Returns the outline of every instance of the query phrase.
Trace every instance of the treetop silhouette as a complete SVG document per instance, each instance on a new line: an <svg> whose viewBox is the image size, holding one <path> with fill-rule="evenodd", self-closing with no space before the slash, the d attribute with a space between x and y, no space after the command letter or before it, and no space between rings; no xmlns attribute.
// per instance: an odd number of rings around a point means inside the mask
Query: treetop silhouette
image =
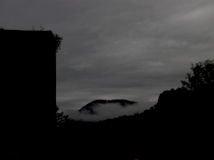
<svg viewBox="0 0 214 160"><path fill-rule="evenodd" d="M183 87L187 89L187 90L194 91L204 89L209 87L213 87L214 81L214 60L207 60L203 62L199 62L195 64L192 64L191 71L191 72L186 75L186 81L181 81Z"/></svg>

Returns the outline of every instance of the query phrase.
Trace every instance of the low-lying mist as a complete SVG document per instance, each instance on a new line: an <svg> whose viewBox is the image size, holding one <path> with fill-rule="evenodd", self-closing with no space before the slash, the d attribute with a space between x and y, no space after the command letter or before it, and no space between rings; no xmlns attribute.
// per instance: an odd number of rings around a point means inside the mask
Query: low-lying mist
<svg viewBox="0 0 214 160"><path fill-rule="evenodd" d="M87 121L99 121L103 120L116 118L122 116L128 115L132 115L136 113L140 113L144 111L144 110L148 108L148 106L146 107L142 104L140 103L136 103L138 104L129 105L125 107L120 106L122 105L116 104L98 104L99 106L94 107L95 114L92 114L88 112L81 112L78 110L67 110L65 111L68 116L69 114L69 118L74 120Z"/></svg>

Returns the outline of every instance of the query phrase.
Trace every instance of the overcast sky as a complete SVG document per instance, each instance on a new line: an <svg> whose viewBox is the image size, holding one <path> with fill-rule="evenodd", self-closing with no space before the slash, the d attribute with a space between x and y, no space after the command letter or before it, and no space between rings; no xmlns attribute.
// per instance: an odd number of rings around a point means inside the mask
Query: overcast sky
<svg viewBox="0 0 214 160"><path fill-rule="evenodd" d="M164 90L180 86L180 80L184 79L185 73L190 69L190 64L202 60L214 58L214 0L0 0L0 28L11 29L43 29L51 30L63 37L62 47L57 56L57 104L63 110L79 108L94 99L110 99L121 98L137 101L148 106L155 102L159 94Z"/></svg>

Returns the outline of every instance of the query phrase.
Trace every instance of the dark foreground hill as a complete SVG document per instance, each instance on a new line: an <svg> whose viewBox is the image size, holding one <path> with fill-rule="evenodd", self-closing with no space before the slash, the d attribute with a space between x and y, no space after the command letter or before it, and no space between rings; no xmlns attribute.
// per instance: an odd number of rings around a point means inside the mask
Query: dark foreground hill
<svg viewBox="0 0 214 160"><path fill-rule="evenodd" d="M152 160L161 159L193 159L197 158L206 159L213 157L213 150L211 146L213 143L213 110L214 102L213 98L214 92L214 67L213 63L205 62L205 64L199 63L193 68L194 75L189 75L187 82L183 80L183 87L162 92L159 97L157 104L142 113L131 116L126 116L114 119L97 122L83 122L70 120L60 129L59 133L62 134L57 141L60 145L65 157L69 154L77 159L102 159L106 160L113 159L129 160L136 159ZM209 70L203 73L203 70L206 66ZM196 71L194 69L200 66Z"/></svg>
<svg viewBox="0 0 214 160"><path fill-rule="evenodd" d="M97 122L93 122L69 121L65 127L62 137L60 137L60 143L63 142L62 147L66 154L71 152L71 156L78 157L81 159L86 159L90 157L94 159L132 159L136 158L143 159L183 159L184 157L188 159L199 157L204 158L212 153L210 149L207 145L211 142L213 121L212 106L214 106L213 100L211 94L212 90L197 93L181 88L176 89L163 92L160 96L157 104L150 109L140 114L137 114L133 116L126 116L114 119ZM64 146L66 143L70 147Z"/></svg>

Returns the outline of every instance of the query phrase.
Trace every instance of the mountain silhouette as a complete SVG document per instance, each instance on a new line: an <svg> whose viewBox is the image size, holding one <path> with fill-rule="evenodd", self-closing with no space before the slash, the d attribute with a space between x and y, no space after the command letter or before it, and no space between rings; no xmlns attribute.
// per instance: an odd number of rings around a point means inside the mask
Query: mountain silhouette
<svg viewBox="0 0 214 160"><path fill-rule="evenodd" d="M132 101L131 101L123 99L115 99L111 100L95 100L87 104L80 109L79 108L79 112L83 112L92 114L96 114L95 108L96 109L100 107L102 107L102 105L107 105L105 104L114 105L118 105L122 107L127 107L135 104L138 102Z"/></svg>

